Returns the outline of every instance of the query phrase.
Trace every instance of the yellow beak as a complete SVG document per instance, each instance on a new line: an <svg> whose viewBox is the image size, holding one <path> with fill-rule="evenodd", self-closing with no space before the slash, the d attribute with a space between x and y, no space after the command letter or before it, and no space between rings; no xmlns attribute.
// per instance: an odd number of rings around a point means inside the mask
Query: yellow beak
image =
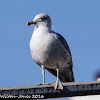
<svg viewBox="0 0 100 100"><path fill-rule="evenodd" d="M36 21L35 23L32 19L32 21L29 21L27 24L27 26L34 24L36 24Z"/></svg>

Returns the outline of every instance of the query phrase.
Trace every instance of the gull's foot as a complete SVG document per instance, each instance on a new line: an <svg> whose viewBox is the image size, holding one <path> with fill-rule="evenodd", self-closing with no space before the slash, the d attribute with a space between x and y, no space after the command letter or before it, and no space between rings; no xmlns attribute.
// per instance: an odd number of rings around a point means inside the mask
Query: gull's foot
<svg viewBox="0 0 100 100"><path fill-rule="evenodd" d="M63 90L63 87L61 83L58 82L60 81L55 81L57 82L51 83L49 84L55 88L55 90L60 89L58 90Z"/></svg>
<svg viewBox="0 0 100 100"><path fill-rule="evenodd" d="M38 86L43 85L51 85L47 83L42 84L41 82L39 85L38 83Z"/></svg>

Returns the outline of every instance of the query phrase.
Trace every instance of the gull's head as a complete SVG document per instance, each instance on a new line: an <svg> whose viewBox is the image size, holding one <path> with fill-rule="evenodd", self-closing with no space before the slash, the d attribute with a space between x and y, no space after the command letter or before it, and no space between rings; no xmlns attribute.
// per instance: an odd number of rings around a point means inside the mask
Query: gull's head
<svg viewBox="0 0 100 100"><path fill-rule="evenodd" d="M34 19L33 20L28 22L27 25L28 26L33 24L37 27L44 26L51 27L51 22L52 24L51 19L47 14L41 13L40 14L36 15Z"/></svg>

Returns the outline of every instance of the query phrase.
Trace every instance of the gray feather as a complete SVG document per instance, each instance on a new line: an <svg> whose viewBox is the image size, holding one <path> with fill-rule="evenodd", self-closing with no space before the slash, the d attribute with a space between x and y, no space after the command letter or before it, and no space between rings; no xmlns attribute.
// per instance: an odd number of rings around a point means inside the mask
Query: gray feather
<svg viewBox="0 0 100 100"><path fill-rule="evenodd" d="M73 68L73 64L70 50L68 45L66 41L61 35L57 33L58 36L60 41L61 41L64 46L69 53L71 58L71 62L69 63L69 67L65 67L64 69L59 71L59 78L61 82L70 82L74 81L74 77L72 69ZM57 74L56 69L47 69L49 72L56 76Z"/></svg>

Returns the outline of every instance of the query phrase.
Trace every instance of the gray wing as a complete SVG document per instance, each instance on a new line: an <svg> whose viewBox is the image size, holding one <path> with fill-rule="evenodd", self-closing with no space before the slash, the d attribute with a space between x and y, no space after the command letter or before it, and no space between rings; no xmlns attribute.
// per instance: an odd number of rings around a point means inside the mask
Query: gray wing
<svg viewBox="0 0 100 100"><path fill-rule="evenodd" d="M69 53L71 58L71 62L69 64L70 67L65 68L63 71L59 71L59 78L61 82L70 82L74 81L74 77L72 69L73 67L72 59L70 50L68 45L66 41L60 34L56 33L57 34L59 39L62 43L66 49ZM49 72L56 76L57 73L55 69L47 69Z"/></svg>

